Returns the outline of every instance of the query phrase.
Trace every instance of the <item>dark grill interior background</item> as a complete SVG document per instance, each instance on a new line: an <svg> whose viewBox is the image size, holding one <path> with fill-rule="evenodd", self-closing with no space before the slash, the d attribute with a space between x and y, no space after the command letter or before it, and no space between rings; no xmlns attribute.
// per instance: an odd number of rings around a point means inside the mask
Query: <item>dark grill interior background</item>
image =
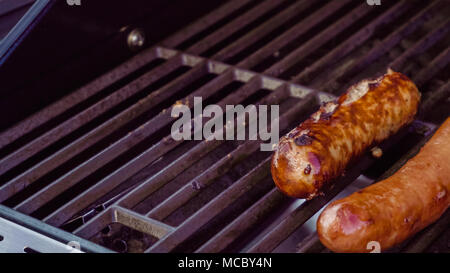
<svg viewBox="0 0 450 273"><path fill-rule="evenodd" d="M450 46L450 1L382 1L382 6L370 6L364 1L355 0L327 1L236 0L226 2L209 14L150 48L143 51L112 70L4 131L0 135L0 203L119 252L328 252L316 238L315 221L322 208L334 198L341 197L392 174L425 143L432 133L450 114ZM173 106L180 103L193 107L193 96L203 96L203 104L280 104L280 133L284 134L316 110L321 103L339 96L352 84L364 78L385 74L387 67L409 75L423 93L418 120L382 145L384 156L377 160L368 155L351 166L344 176L321 196L311 201L294 200L283 195L276 189L270 175L269 160L272 153L259 151L260 141L173 141L170 137L170 129L174 119L169 115ZM450 215L448 211L440 220L392 251L421 252L450 251Z"/></svg>
<svg viewBox="0 0 450 273"><path fill-rule="evenodd" d="M26 12L30 7L33 4L34 0L22 0L10 1L0 0L0 40L4 38L9 31L20 19Z"/></svg>

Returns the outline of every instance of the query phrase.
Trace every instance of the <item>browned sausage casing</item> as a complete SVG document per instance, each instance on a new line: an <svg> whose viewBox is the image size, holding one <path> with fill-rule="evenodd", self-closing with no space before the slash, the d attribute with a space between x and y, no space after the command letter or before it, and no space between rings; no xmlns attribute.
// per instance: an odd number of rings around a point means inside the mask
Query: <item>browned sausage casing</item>
<svg viewBox="0 0 450 273"><path fill-rule="evenodd" d="M367 244L372 241L379 242L382 251L388 249L406 239L435 221L447 210L450 205L450 117L414 158L410 159L399 171L387 179L374 184L343 199L333 202L323 211L318 220L317 229L321 242L330 249L336 252L368 252Z"/></svg>
<svg viewBox="0 0 450 273"><path fill-rule="evenodd" d="M280 190L291 197L311 199L319 194L321 189L324 185L342 174L350 160L360 155L369 147L387 138L412 121L417 111L420 100L420 94L414 83L404 75L393 71L389 69L387 74L375 80L364 80L351 87L335 102L328 102L309 118L281 139L272 159L271 170L273 179Z"/></svg>

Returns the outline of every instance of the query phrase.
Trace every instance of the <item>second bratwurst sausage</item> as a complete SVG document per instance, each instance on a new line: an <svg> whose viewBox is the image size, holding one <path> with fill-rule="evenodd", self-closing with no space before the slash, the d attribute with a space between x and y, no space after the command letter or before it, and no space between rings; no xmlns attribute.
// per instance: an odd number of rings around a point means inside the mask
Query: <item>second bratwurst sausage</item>
<svg viewBox="0 0 450 273"><path fill-rule="evenodd" d="M273 179L280 190L291 197L311 199L319 194L323 186L339 176L342 175L348 163L353 159L361 155L365 150L395 134L399 129L412 121L417 111L420 100L420 94L414 83L406 76L389 69L387 74L373 80L364 80L350 87L337 101L329 102L321 106L317 112L281 139L272 159L271 170Z"/></svg>
<svg viewBox="0 0 450 273"><path fill-rule="evenodd" d="M317 222L317 231L321 242L331 250L338 252L368 252L367 247L369 242L378 242L380 250L386 250L402 242L438 219L450 206L450 165L447 161L450 157L450 118L445 122L425 145L416 156L409 160L402 168L389 178L376 183L345 198L332 202L321 214Z"/></svg>

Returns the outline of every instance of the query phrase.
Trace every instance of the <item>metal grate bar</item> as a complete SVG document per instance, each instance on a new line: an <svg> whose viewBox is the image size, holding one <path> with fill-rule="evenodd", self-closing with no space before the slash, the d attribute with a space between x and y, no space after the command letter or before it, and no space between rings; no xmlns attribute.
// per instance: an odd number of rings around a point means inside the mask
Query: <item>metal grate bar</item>
<svg viewBox="0 0 450 273"><path fill-rule="evenodd" d="M288 198L276 188L274 188L238 217L215 236L199 248L196 252L201 252L205 253L214 252L219 252L224 250L240 237L263 219L284 201Z"/></svg>
<svg viewBox="0 0 450 273"><path fill-rule="evenodd" d="M140 170L155 160L160 156L180 144L182 142L170 141L170 136L163 138L163 139L133 159L110 175L102 179L102 180L73 199L43 220L53 225L59 225L70 218L74 214L85 206L96 200L100 196L110 191ZM223 76L216 78L201 88L202 90L209 91L215 91L219 90L229 83L233 81L234 77L234 72L231 70L223 73Z"/></svg>
<svg viewBox="0 0 450 273"><path fill-rule="evenodd" d="M154 71L150 71L129 85L126 86L114 93L101 100L92 106L47 132L14 152L3 158L0 162L0 175L1 175L18 165L62 138L73 132L88 122L99 116L133 95L142 90L135 87L138 85L153 81L168 71L170 65L173 65L173 62L161 66L165 69L161 69ZM49 108L54 109L51 105Z"/></svg>
<svg viewBox="0 0 450 273"><path fill-rule="evenodd" d="M31 213L39 206L44 204L68 188L94 172L107 163L111 161L120 154L126 151L131 147L143 140L161 128L163 124L159 122L165 117L169 119L170 111L167 113L161 113L145 123L98 154L38 192L17 206L16 209L26 213ZM168 84L166 87L152 93L147 97L133 106L139 108L143 111L148 108L143 109L142 105L148 104L149 108L165 99L169 98L188 84L197 80L208 72L207 67L205 63L201 63L195 68ZM111 119L112 122L116 119Z"/></svg>
<svg viewBox="0 0 450 273"><path fill-rule="evenodd" d="M197 55L201 55L207 50L212 47L216 44L224 40L235 32L243 28L262 15L280 4L284 1L278 0L267 0L263 1L253 8L240 16L229 23L216 30L211 34L187 49L186 52Z"/></svg>
<svg viewBox="0 0 450 273"><path fill-rule="evenodd" d="M348 68L344 70L323 85L323 90L330 92L334 92L337 87L351 76L363 70L367 65L381 56L398 44L402 39L410 34L420 26L436 12L442 5L443 1L439 1L435 2L432 2L432 4L413 17L412 19L405 23L398 29L383 40L377 47L373 47L372 50L359 59Z"/></svg>
<svg viewBox="0 0 450 273"><path fill-rule="evenodd" d="M422 101L420 115L423 116L430 112L437 103L450 97L450 81L446 81L448 82L445 84L436 91L434 92L428 92L425 94L426 98L423 102Z"/></svg>
<svg viewBox="0 0 450 273"><path fill-rule="evenodd" d="M253 0L236 0L227 2L217 9L207 15L196 21L190 25L164 40L160 45L171 48L176 48L178 45L192 37L196 34L206 29L211 26L230 15L234 12L243 7Z"/></svg>
<svg viewBox="0 0 450 273"><path fill-rule="evenodd" d="M111 210L109 209L97 216L81 228L74 232L84 237L88 237L92 236L94 231L101 227L103 227L111 222L110 217L105 216L111 214ZM290 111L282 116L282 121L281 126L287 126L287 122L293 118L298 115L298 111L302 111L305 109L305 105L310 102L311 97L303 103L298 104L297 106L289 110ZM136 201L136 197L135 199L133 195L132 201ZM156 177L162 177L161 175ZM121 199L126 199L125 197ZM120 201L117 202L120 204Z"/></svg>
<svg viewBox="0 0 450 273"><path fill-rule="evenodd" d="M161 141L150 148L141 155L151 159L142 161L140 156L134 159L113 174L105 178L93 187L85 192L89 193L93 190L102 190L109 189L124 181L133 174L161 156L182 142L169 141L171 140L170 134ZM171 171L166 174L162 173L158 173L159 178L157 180L155 189L161 187L172 176L180 172L191 163L191 164L210 151L216 147L222 142L218 141L210 141L192 151L190 156L195 155L195 157L191 158L187 154L183 156L184 160L178 162L183 163L183 167L176 170L173 169L175 165L171 165ZM74 199L73 202L54 212L48 219L52 224L60 224L68 217L76 212L76 210L71 210L70 214L59 214L60 210L67 211L71 206L75 209L79 208L80 205ZM218 86L214 81L207 85L200 88L208 92L224 86L227 82L223 82ZM250 92L254 92L258 89L257 85L248 85ZM227 102L232 103L229 96L222 100L221 104L225 105ZM75 198L85 200L94 201L95 196L90 196L90 198L81 197ZM229 76L223 79L228 79L228 82L232 82L233 78ZM231 69L229 72L224 74L233 75ZM247 93L248 96L248 92L242 92L241 96Z"/></svg>
<svg viewBox="0 0 450 273"><path fill-rule="evenodd" d="M289 54L285 57L279 62L275 65L265 71L264 73L272 76L276 76L280 75L286 71L302 59L327 42L331 40L350 26L363 17L368 14L372 10L366 4L362 4L353 9L350 13L347 14L343 17L310 40L305 43Z"/></svg>
<svg viewBox="0 0 450 273"><path fill-rule="evenodd" d="M255 183L260 180L269 173L269 169L270 155L261 163L249 173L210 202L191 218L183 223L176 231L156 244L148 250L153 252L170 251L191 235L201 227L200 223L211 219L240 196L245 189L251 188L247 183ZM192 188L190 182L171 197L148 213L147 216L153 219L161 220L173 211L195 195L200 191ZM206 186L208 182L211 183L214 178L226 172L230 168L225 168L222 164L230 164L234 158L241 157L241 155L234 155L241 152L241 147L245 145L246 147L251 146L255 143L259 145L257 141L248 141L236 149L228 156L219 161L195 179L199 183ZM315 97L311 96L309 98L299 103L285 113L280 118L280 128L286 128L301 112L305 111L307 107ZM206 176L206 181L201 179ZM209 173L213 171L212 177ZM256 182L254 175L258 178ZM218 170L220 174L215 173ZM240 195L235 194L240 192Z"/></svg>
<svg viewBox="0 0 450 273"><path fill-rule="evenodd" d="M449 64L450 60L450 47L446 47L448 48L445 50L433 59L427 67L427 69L423 69L415 78L415 81L417 85L422 85L429 81L435 74L443 69Z"/></svg>
<svg viewBox="0 0 450 273"><path fill-rule="evenodd" d="M151 93L146 97L93 130L44 160L8 182L0 188L0 200L2 201L29 185L50 171L98 141L107 135L138 116L165 99L177 92L183 83L195 80L206 72L206 66L199 65L199 66L170 84L164 89L157 90ZM145 87L171 72L183 64L183 59L180 55L179 59L176 58L151 71L145 76L126 86L124 89L136 91L141 90ZM77 127L76 125L81 126L82 118L74 125L72 121L85 113L83 112L64 123L63 126L71 130ZM53 134L55 130L59 130L60 127L58 127L46 134L52 138L57 136ZM93 106L101 111L105 106L101 103ZM51 141L48 139L44 139L40 138L31 143L39 142ZM120 98L121 94L117 93L116 97ZM123 99L127 98L124 95ZM24 151L26 152L26 146ZM44 144L49 145L50 143Z"/></svg>
<svg viewBox="0 0 450 273"><path fill-rule="evenodd" d="M158 220L162 220L168 216L174 211L180 207L200 192L200 189L206 187L216 179L228 172L231 168L245 159L257 150L260 144L260 141L249 141L239 146L239 147L235 150L217 162L205 171L184 186L149 212L146 216ZM193 186L198 184L198 188Z"/></svg>
<svg viewBox="0 0 450 273"><path fill-rule="evenodd" d="M361 171L370 165L370 159L365 158L363 163L360 162L356 167L352 169L353 174L345 177L347 179L342 179L334 184L334 188L330 191L326 191L324 196L320 196L310 201L305 202L286 217L273 229L248 250L248 252L270 252L278 246L285 239L300 226L303 224L312 216L325 205L335 196L347 186L354 181ZM356 173L354 169L358 169Z"/></svg>
<svg viewBox="0 0 450 273"><path fill-rule="evenodd" d="M169 198L150 211L146 216L158 220L162 220L193 197L201 191L192 187L193 182L201 186L201 188L206 187L218 177L229 171L232 167L246 158L256 151L262 141L248 141L242 144L232 152L217 162L179 190ZM287 124L292 118L291 116L293 112L297 117L301 107L303 110L307 104L310 103L310 100L305 100L294 107L287 113L283 115L280 121L280 128L284 128L289 125Z"/></svg>
<svg viewBox="0 0 450 273"><path fill-rule="evenodd" d="M181 58L174 58L156 69L150 71L134 81L80 113L18 150L0 161L8 163L2 166L1 174L7 171L50 145L54 142L69 134L88 122L99 116L129 97L143 90L144 87L149 85L171 72L183 62ZM118 116L122 118L105 123L109 126L100 126L90 133L88 139L81 139L75 142L77 147L70 145L54 155L56 157L49 157L54 160L45 160L39 164L20 175L16 180L32 181L46 173L45 170L50 170L56 166L50 164L56 164L61 163L74 156L76 152L80 152L115 129L121 126L145 110L143 107L134 107L133 111L125 112ZM4 197L0 197L0 200L4 201ZM3 193L3 186L1 191Z"/></svg>
<svg viewBox="0 0 450 273"><path fill-rule="evenodd" d="M200 158L205 155L209 152L224 142L222 141L214 140L212 141L203 141L190 150L189 153L186 153L167 167L146 181L141 184L137 189L131 192L121 200L120 205L127 207L132 207L136 205L149 195L164 185L194 163ZM254 90L258 88L256 86L252 88Z"/></svg>
<svg viewBox="0 0 450 273"><path fill-rule="evenodd" d="M108 210L102 213L94 218L84 226L77 231L84 236L88 235L92 235L93 230L98 227L107 224L109 218L104 216L106 214L112 213ZM310 102L310 101L313 96L309 96L310 99L306 99L303 103L298 104L296 107L292 108L289 112L284 114L282 119L281 126L287 127L287 122L292 120L298 115L298 111L305 109L306 104ZM128 199L135 203L139 202L140 197L138 200L134 194L130 193L121 199L126 201ZM133 191L138 193L142 191L142 187L146 185L145 183ZM159 174L153 177L159 178L166 177L160 174ZM117 201L117 203L123 206L121 200ZM282 90L285 88L282 86L277 90ZM92 232L86 235L85 232ZM203 143L207 143L205 140ZM98 223L92 223L94 222L100 222ZM129 205L131 204L126 204Z"/></svg>
<svg viewBox="0 0 450 273"><path fill-rule="evenodd" d="M325 249L325 247L321 243L317 234L317 232L313 233L307 237L300 243L298 245L297 253L319 253Z"/></svg>
<svg viewBox="0 0 450 273"><path fill-rule="evenodd" d="M209 151L214 148L222 142L220 141L203 141L194 147L190 152L185 154L166 168L161 171L156 175L148 180L144 182L135 190L131 192L126 196L118 203L122 206L128 207L132 207L136 205L153 192L172 179L182 171L194 163L201 156L197 156L203 151ZM272 103L278 103L273 99L264 101ZM275 99L281 99L283 96L276 95ZM261 103L265 103L263 100Z"/></svg>
<svg viewBox="0 0 450 273"><path fill-rule="evenodd" d="M250 172L236 182L230 187L219 195L200 210L188 219L173 232L168 236L153 246L150 250L152 252L168 252L172 250L196 232L205 224L216 216L225 208L234 202L240 197L253 188L257 183L261 183L261 180L269 175L269 166L270 158L267 158Z"/></svg>
<svg viewBox="0 0 450 273"><path fill-rule="evenodd" d="M299 97L303 97L310 92L309 90L299 86L291 85L290 88L290 92L295 96ZM237 78L241 78L241 80L245 80L245 79L249 80L256 73L244 72L241 70L237 69L236 72ZM279 84L266 77L262 77L263 88L271 88L271 87L279 85ZM161 186L161 181L157 180L160 182L156 183L156 187L152 186L150 187L153 191ZM241 96L246 93L244 92L235 92L234 96ZM139 198L133 197L133 200L140 200ZM248 88L248 86L246 87L244 86L243 88ZM172 173L174 172L169 172Z"/></svg>
<svg viewBox="0 0 450 273"><path fill-rule="evenodd" d="M89 221L84 225L72 232L75 235L84 238L91 238L96 234L102 230L104 228L110 224L115 222L116 219L114 215L114 211L113 207L109 207L101 213L96 216L91 220Z"/></svg>
<svg viewBox="0 0 450 273"><path fill-rule="evenodd" d="M29 172L22 175L28 174L27 175L29 176L27 177L21 177L22 179L26 181L30 181L31 180L25 178L31 178L29 177L37 178L41 176L37 175L36 175L37 170L34 168L30 170L31 172L30 174ZM11 190L10 184L11 186L14 185L18 185L14 183L8 183L9 190L10 188ZM61 161L56 161L52 160L52 162L59 162ZM66 159L68 158L66 157L65 157ZM42 169L44 169L43 166ZM39 167L38 170L40 170ZM47 167L49 166L44 166ZM44 168L47 169L49 168ZM26 183L25 185L27 185Z"/></svg>
<svg viewBox="0 0 450 273"><path fill-rule="evenodd" d="M285 46L297 38L304 34L309 30L317 25L323 21L329 16L350 2L348 1L332 1L332 2L323 7L307 17L292 27L281 35L240 62L239 62L237 66L246 68L248 69L253 67L264 59L273 54L277 50ZM224 49L223 53L219 52L216 57L222 58L220 54L228 54L228 49ZM230 52L233 52L232 48Z"/></svg>
<svg viewBox="0 0 450 273"><path fill-rule="evenodd" d="M273 31L299 14L311 6L311 3L307 1L299 1L294 4L283 11L272 17L267 21L238 39L215 54L211 58L223 61L227 60L264 36ZM319 22L349 2L349 0L343 1L333 1L314 13L316 16L309 16L310 21ZM292 28L296 28L301 25L305 27L305 29L310 29L313 24L309 24L307 19ZM284 41L285 43L299 36L301 32L296 31L294 35L290 35L288 39ZM265 47L270 49L267 55L273 54L274 47L268 45ZM250 68L249 66L242 66L240 63L239 67Z"/></svg>
<svg viewBox="0 0 450 273"><path fill-rule="evenodd" d="M127 195L119 203L121 206L132 207L136 205L153 192L172 179L182 171L199 159L196 154L202 151L212 149L222 142L217 140L215 141L203 141L194 147L190 152L185 154L166 168L150 179L142 184L135 190ZM283 87L281 87L277 90L281 91L281 94L274 93L273 96L266 97L266 98L259 102L260 104L273 103L277 103L286 96L283 91Z"/></svg>
<svg viewBox="0 0 450 273"><path fill-rule="evenodd" d="M351 1L333 1L313 13L270 42L266 45L239 62L237 66L249 69L256 65L262 60L270 56L277 50L288 44L324 20L329 16ZM257 34L250 33L238 40L233 44L222 50L212 58L227 59L241 50L242 44L240 43L246 44L251 42L246 42L247 39L253 41L254 39L252 36ZM269 20L266 25L261 25L261 31L275 24L276 23ZM289 18L287 14L283 14L282 18ZM255 33L260 31L258 30L254 30ZM291 11L290 8L286 13ZM298 7L303 9L305 7Z"/></svg>
<svg viewBox="0 0 450 273"><path fill-rule="evenodd" d="M360 30L330 52L318 60L312 65L306 68L299 74L293 78L294 82L302 83L309 82L312 78L325 69L342 58L372 37L377 29L392 22L402 14L407 11L411 4L411 2L405 1L400 1L387 11L383 13L371 23Z"/></svg>
<svg viewBox="0 0 450 273"><path fill-rule="evenodd" d="M104 192L113 188L140 169L141 167L165 153L176 145L167 145L164 141L151 148L141 156L132 160L131 162L114 173L114 174L107 177L98 183L92 188L85 191L86 196L83 194L68 203L50 215L45 220L55 225L61 224L73 215L78 208L91 202L95 197L94 193ZM281 84L273 81L266 77L261 78L261 84L258 84L260 78L253 78L255 81L250 80L255 74L251 73L246 76L244 75L249 73L236 69L235 68L234 73L235 78L242 80L249 80L247 85L243 87L241 91L235 92L229 96L220 103L223 107L227 103L236 103L238 100L248 96L257 90L256 83L259 87L272 89ZM291 85L290 90L296 97L303 97L311 91L298 86ZM169 181L167 178L181 171L183 168L176 171L171 170L168 174L163 176L165 179L155 179L158 181L152 189L154 190L162 186L165 182ZM225 84L218 84L217 80L221 80L221 76L202 88L202 90L208 92ZM203 154L210 149L214 149L213 143L210 143L207 150L204 146L200 153ZM192 161L187 159L183 161L184 168L188 166L186 163ZM144 156L151 160L139 160ZM200 95L199 91L195 91L196 95ZM218 65L209 65L216 68ZM133 200L140 200L134 197ZM141 166L136 168L136 165ZM209 95L203 95L207 97ZM213 64L214 62L209 63Z"/></svg>
<svg viewBox="0 0 450 273"><path fill-rule="evenodd" d="M445 21L434 30L424 37L412 47L405 51L402 55L388 66L395 70L399 70L404 64L407 60L424 52L444 37L445 37L450 29L450 18Z"/></svg>
<svg viewBox="0 0 450 273"><path fill-rule="evenodd" d="M114 211L114 222L117 222L132 228L139 231L149 234L159 239L162 238L168 234L172 233L176 229L173 227L168 225L161 222L146 218L139 214L127 209L116 206L111 207Z"/></svg>
<svg viewBox="0 0 450 273"><path fill-rule="evenodd" d="M148 49L137 56L131 58L123 64L97 78L88 84L64 97L56 102L34 114L28 118L0 134L0 149L13 142L66 111L96 94L105 88L122 79L149 63L158 57L156 51L152 49Z"/></svg>

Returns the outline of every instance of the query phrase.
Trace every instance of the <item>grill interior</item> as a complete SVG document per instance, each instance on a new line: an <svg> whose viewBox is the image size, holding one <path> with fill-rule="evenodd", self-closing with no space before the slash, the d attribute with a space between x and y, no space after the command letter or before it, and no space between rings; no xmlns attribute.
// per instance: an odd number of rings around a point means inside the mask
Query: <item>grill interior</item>
<svg viewBox="0 0 450 273"><path fill-rule="evenodd" d="M342 197L392 174L425 143L432 133L450 114L450 46L450 6L448 1L382 1L382 6L370 6L364 1L355 0L327 1L236 0L226 2L216 10L98 78L24 120L0 134L0 200L2 204L119 252L328 252L318 241L315 231L315 221L322 208L334 198ZM203 97L203 105L217 104L223 107L228 104L280 104L280 134L286 133L318 108L321 103L336 98L352 84L364 78L379 76L389 67L406 74L418 85L423 97L418 120L381 145L384 155L378 161L368 155L357 162L324 195L307 202L286 197L276 189L270 175L269 160L272 152L259 152L260 141L174 141L170 136L170 128L175 119L171 117L171 109L180 103L193 107L195 95ZM439 221L392 251L413 252L448 251L450 215L448 211Z"/></svg>

